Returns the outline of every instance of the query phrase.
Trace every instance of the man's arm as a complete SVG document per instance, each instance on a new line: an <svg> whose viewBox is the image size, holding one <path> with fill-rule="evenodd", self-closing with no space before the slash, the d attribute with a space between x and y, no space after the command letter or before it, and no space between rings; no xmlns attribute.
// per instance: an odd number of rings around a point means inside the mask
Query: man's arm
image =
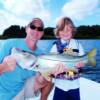
<svg viewBox="0 0 100 100"><path fill-rule="evenodd" d="M4 72L5 68L2 63L1 65L0 63L0 74L2 74Z"/></svg>
<svg viewBox="0 0 100 100"><path fill-rule="evenodd" d="M42 88L41 89L41 96L40 100L47 100L48 97L54 85L53 83L48 81L46 85Z"/></svg>
<svg viewBox="0 0 100 100"><path fill-rule="evenodd" d="M51 81L47 81L41 74L42 73L37 73L35 77L34 87L35 85L34 90L35 91L40 90L41 91L41 95L40 100L47 100L48 97L53 87L53 83Z"/></svg>
<svg viewBox="0 0 100 100"><path fill-rule="evenodd" d="M45 84L41 89L41 96L40 100L47 100L48 97L54 85L52 82L53 81L48 81L45 79L44 78L44 83L41 81L43 85L44 84ZM55 68L48 74L52 75L57 76L58 74L63 72L67 70L64 65L60 62L55 66ZM41 74L41 76L42 76L42 75ZM52 79L51 78L51 80L52 80ZM40 80L39 79L39 81L40 81Z"/></svg>

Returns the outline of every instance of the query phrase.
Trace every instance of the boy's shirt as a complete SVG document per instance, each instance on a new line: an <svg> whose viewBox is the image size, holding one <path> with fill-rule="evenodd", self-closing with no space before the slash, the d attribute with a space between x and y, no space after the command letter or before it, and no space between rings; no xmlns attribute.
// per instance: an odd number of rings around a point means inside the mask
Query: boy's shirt
<svg viewBox="0 0 100 100"><path fill-rule="evenodd" d="M80 55L78 56L84 55L84 50L82 46L77 40L73 39L71 39L69 43L66 47L66 48L73 49L78 49L79 51L78 55ZM58 55L59 51L58 53L56 44L54 44L50 51L51 52L57 53ZM62 43L65 43L67 41L61 40Z"/></svg>
<svg viewBox="0 0 100 100"><path fill-rule="evenodd" d="M58 79L59 78L53 80L53 81L55 84L55 86L65 91L67 91L71 89L74 89L79 88L79 80L78 79L72 80L68 80ZM84 50L82 46L77 40L73 39L71 39L69 43L65 48L76 49L80 50L79 51L78 55L80 55L78 56L84 55ZM50 52L52 52L53 54L53 52L58 54L60 52L57 51L57 47L55 43L53 46L54 47L52 47ZM63 41L63 43L66 41L61 40L62 43Z"/></svg>

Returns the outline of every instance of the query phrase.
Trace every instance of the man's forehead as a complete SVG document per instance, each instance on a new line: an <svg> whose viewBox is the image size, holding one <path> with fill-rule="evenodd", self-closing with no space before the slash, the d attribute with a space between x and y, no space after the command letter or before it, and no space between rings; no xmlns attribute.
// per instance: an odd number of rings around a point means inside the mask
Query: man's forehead
<svg viewBox="0 0 100 100"><path fill-rule="evenodd" d="M42 22L39 20L34 20L33 19L32 24L37 24L42 25Z"/></svg>
<svg viewBox="0 0 100 100"><path fill-rule="evenodd" d="M38 18L36 18L32 20L30 24L33 25L40 26L38 27L43 27L44 29L44 24L42 20Z"/></svg>

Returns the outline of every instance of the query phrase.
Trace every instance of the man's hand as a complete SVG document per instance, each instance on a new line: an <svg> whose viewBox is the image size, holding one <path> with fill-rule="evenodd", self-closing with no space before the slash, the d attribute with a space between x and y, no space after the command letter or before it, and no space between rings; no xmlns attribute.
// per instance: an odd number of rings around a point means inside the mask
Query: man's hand
<svg viewBox="0 0 100 100"><path fill-rule="evenodd" d="M6 56L3 61L2 65L4 66L4 71L2 72L7 72L5 71L9 72L14 70L16 66L16 60L12 57L10 56Z"/></svg>

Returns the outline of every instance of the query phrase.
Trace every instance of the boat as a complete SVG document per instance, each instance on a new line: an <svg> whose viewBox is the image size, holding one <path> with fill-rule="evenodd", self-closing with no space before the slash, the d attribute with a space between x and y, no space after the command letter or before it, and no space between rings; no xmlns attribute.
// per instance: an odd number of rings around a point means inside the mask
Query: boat
<svg viewBox="0 0 100 100"><path fill-rule="evenodd" d="M80 84L80 96L81 100L100 100L100 83L96 82L86 78L82 77L81 76L79 80ZM48 100L53 100L52 97L53 99L54 88L56 87L54 87L49 95ZM33 99L32 98L28 100L40 100L39 97L37 97Z"/></svg>
<svg viewBox="0 0 100 100"><path fill-rule="evenodd" d="M81 76L79 80L80 84L80 96L81 100L100 100L100 83L98 83L89 79L82 77ZM52 100L54 89L54 87L50 94L48 98L48 100Z"/></svg>

